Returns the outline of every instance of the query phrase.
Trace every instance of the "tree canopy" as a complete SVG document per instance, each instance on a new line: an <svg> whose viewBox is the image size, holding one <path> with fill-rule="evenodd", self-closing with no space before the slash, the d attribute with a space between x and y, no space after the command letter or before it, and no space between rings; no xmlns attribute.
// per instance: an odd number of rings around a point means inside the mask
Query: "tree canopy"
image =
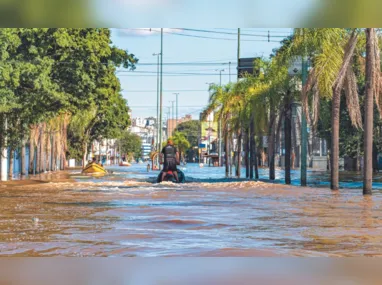
<svg viewBox="0 0 382 285"><path fill-rule="evenodd" d="M177 132L183 133L190 144L192 148L193 147L198 145L198 140L200 129L200 121L198 120L193 120L189 121L183 122L178 125L175 130Z"/></svg>
<svg viewBox="0 0 382 285"><path fill-rule="evenodd" d="M122 96L120 83L116 75L117 68L127 68L134 69L138 59L127 51L113 46L111 40L111 30L102 28L22 28L18 29L0 29L0 118L1 122L0 126L2 134L0 144L15 149L21 146L22 142L29 138L31 134L30 130L65 114L70 118L69 128L63 127L61 131L68 131L69 145L72 149L81 146L81 152L86 152L89 144L93 139L110 138L117 138L129 126L130 120L128 113L127 101ZM40 134L49 131L44 128L38 127ZM60 139L66 139L66 135L60 133ZM5 120L7 125L5 129Z"/></svg>

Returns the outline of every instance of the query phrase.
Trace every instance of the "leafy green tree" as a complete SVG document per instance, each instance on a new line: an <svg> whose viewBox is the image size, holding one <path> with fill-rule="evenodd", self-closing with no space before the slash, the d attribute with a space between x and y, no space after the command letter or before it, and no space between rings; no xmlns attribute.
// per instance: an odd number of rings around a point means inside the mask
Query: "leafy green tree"
<svg viewBox="0 0 382 285"><path fill-rule="evenodd" d="M180 132L174 132L171 138L169 139L172 139L174 144L178 149L180 158L182 158L182 154L184 154L191 146L190 142L189 142L184 134Z"/></svg>
<svg viewBox="0 0 382 285"><path fill-rule="evenodd" d="M198 146L198 139L200 131L200 121L198 120L190 120L192 121L187 121L179 124L174 131L178 132L183 133L189 142L192 147L194 146Z"/></svg>
<svg viewBox="0 0 382 285"><path fill-rule="evenodd" d="M121 137L117 142L117 143L120 148L122 153L125 153L128 157L132 158L136 158L141 156L141 148L142 144L141 139L138 135L134 134L129 131L126 131L122 133Z"/></svg>

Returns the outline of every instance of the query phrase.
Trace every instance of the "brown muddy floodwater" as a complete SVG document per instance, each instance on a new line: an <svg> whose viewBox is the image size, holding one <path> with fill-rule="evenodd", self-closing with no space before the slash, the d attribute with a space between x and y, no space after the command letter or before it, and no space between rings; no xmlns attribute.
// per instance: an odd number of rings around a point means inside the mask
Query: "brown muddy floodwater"
<svg viewBox="0 0 382 285"><path fill-rule="evenodd" d="M373 197L363 197L360 189L343 190L333 194L328 188L304 188L257 182L237 182L215 183L194 182L181 185L166 183L160 185L127 178L112 177L102 180L60 180L56 182L25 185L0 184L0 256L208 256L382 256L382 199L380 191L375 191Z"/></svg>

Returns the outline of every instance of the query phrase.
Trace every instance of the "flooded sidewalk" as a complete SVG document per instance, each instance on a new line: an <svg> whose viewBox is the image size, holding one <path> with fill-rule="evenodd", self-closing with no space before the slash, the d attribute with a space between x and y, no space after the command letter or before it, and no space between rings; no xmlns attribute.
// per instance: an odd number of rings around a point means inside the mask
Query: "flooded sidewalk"
<svg viewBox="0 0 382 285"><path fill-rule="evenodd" d="M156 184L150 182L158 173L145 173L138 167L126 170L114 170L114 174L106 178L92 179L76 179L69 175L53 182L23 185L0 184L0 256L179 256L382 256L382 196L377 190L372 197L362 197L360 189L344 189L335 194L326 188L305 188L260 182L193 182L179 185L170 183Z"/></svg>

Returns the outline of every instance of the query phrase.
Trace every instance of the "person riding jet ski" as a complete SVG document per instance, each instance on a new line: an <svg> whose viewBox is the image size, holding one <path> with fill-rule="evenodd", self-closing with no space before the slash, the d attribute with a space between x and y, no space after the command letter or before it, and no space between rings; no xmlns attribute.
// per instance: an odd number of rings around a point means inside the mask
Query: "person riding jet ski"
<svg viewBox="0 0 382 285"><path fill-rule="evenodd" d="M176 180L176 182L180 182L179 181L177 166L178 164L179 166L180 159L178 150L174 147L173 142L171 139L169 139L166 146L162 149L161 156L161 160L163 163L163 169L162 174L161 181L165 181L165 178L168 173L168 172L172 172Z"/></svg>

